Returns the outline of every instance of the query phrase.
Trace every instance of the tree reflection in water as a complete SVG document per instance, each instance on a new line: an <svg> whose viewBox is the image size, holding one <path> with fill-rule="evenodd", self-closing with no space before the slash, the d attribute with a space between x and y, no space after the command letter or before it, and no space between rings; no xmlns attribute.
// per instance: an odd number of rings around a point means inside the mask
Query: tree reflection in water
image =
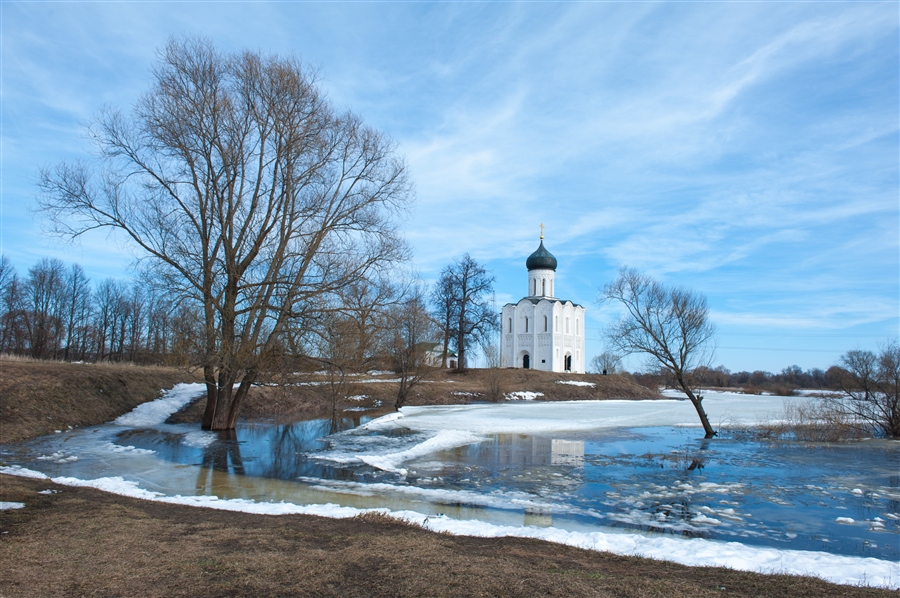
<svg viewBox="0 0 900 598"><path fill-rule="evenodd" d="M309 420L283 425L264 424L258 425L243 425L236 430L216 432L218 438L204 447L196 487L198 493L224 496L230 486L252 484L252 481L238 478L251 477L286 479L295 479L303 477L344 480L354 479L358 472L354 469L309 459L309 455L322 448L323 439L332 434L352 429L369 420L371 416L354 413L352 417L341 417L337 411L330 419Z"/></svg>
<svg viewBox="0 0 900 598"><path fill-rule="evenodd" d="M217 495L231 484L231 473L242 476L245 472L236 430L232 429L216 432L218 440L210 443L204 447L196 487L199 492Z"/></svg>

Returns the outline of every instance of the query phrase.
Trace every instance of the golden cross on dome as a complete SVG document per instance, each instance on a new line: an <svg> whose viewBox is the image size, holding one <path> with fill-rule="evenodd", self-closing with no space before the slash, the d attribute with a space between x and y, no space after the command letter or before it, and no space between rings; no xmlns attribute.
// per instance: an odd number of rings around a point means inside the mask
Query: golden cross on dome
<svg viewBox="0 0 900 598"><path fill-rule="evenodd" d="M540 225L541 230L540 239L543 240L544 236L543 232L544 230L544 225L542 222Z"/></svg>

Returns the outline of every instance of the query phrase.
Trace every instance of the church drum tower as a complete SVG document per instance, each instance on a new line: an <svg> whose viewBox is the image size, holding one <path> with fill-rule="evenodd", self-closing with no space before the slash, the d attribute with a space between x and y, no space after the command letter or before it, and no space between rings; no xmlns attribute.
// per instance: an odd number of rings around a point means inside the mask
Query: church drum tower
<svg viewBox="0 0 900 598"><path fill-rule="evenodd" d="M570 301L555 298L555 275L557 260L543 245L543 224L539 248L526 259L528 275L528 294L517 303L503 306L501 314L501 367L534 369L547 371L585 373L584 338L584 308Z"/></svg>

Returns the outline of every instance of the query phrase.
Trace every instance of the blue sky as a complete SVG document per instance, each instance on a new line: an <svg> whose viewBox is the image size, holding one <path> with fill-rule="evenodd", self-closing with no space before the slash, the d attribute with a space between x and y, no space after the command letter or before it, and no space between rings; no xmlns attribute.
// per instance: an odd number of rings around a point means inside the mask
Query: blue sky
<svg viewBox="0 0 900 598"><path fill-rule="evenodd" d="M648 272L667 284L682 285L707 295L718 331L717 362L733 370L829 367L847 349L870 348L898 336L900 305L900 4L896 2L626 2L533 3L299 2L2 2L0 95L2 99L2 249L22 274L43 256L81 263L93 280L129 276L132 253L102 233L68 247L47 236L32 211L38 167L87 154L84 126L104 103L128 108L147 87L156 50L172 35L204 35L224 50L250 49L296 55L320 69L322 84L333 104L351 109L396 140L415 182L417 201L404 229L415 253L413 267L430 280L453 258L467 251L495 273L498 306L526 294L525 258L537 247L540 223L546 224L546 246L558 259L556 294L587 306L588 357L603 351L601 328L617 314L613 307L596 305L598 290L623 264Z"/></svg>

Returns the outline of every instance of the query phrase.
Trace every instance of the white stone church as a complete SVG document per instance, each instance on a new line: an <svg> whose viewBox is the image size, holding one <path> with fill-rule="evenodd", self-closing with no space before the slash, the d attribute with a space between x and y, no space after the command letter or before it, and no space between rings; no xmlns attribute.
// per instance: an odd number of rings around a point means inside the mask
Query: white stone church
<svg viewBox="0 0 900 598"><path fill-rule="evenodd" d="M558 260L543 246L543 231L539 248L526 259L528 274L528 294L517 303L503 306L501 320L501 367L528 368L547 371L585 373L584 307L567 300L558 299L554 295L554 280Z"/></svg>

